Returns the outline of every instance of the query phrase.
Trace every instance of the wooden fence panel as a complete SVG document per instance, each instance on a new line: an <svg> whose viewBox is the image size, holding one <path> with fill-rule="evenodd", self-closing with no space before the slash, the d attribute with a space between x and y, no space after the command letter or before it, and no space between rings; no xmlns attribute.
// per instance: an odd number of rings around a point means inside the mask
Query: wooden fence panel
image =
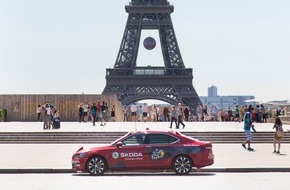
<svg viewBox="0 0 290 190"><path fill-rule="evenodd" d="M36 109L38 104L43 105L48 101L52 104L59 109L62 121L78 121L78 106L85 101L90 103L94 102L98 102L102 103L104 100L107 104L110 112L111 105L115 105L116 111L116 117L118 121L122 121L122 105L120 101L118 101L116 95L88 95L84 94L76 95L78 94L70 95L43 95L0 95L0 109L4 109L7 110L7 121L36 121L37 119Z"/></svg>

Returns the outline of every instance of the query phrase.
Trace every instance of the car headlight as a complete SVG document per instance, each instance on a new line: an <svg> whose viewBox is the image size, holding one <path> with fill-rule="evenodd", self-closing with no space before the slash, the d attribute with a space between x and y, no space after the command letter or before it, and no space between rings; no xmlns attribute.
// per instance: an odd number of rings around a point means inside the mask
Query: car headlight
<svg viewBox="0 0 290 190"><path fill-rule="evenodd" d="M78 153L74 154L73 158L77 159L82 158L87 154L84 152L82 153Z"/></svg>
<svg viewBox="0 0 290 190"><path fill-rule="evenodd" d="M83 153L79 153L79 156L77 157L82 158L84 157L86 153L85 152Z"/></svg>

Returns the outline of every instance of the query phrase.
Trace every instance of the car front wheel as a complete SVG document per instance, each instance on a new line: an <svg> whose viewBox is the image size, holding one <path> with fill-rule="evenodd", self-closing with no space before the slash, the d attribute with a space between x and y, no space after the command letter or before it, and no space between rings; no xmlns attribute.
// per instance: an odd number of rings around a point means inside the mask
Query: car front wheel
<svg viewBox="0 0 290 190"><path fill-rule="evenodd" d="M180 175L184 175L189 173L192 169L192 162L190 158L188 156L184 155L180 155L174 159L172 167L176 174Z"/></svg>
<svg viewBox="0 0 290 190"><path fill-rule="evenodd" d="M105 159L99 156L95 156L90 158L89 159L87 163L87 170L90 174L91 175L99 175L103 174L106 170L106 163Z"/></svg>

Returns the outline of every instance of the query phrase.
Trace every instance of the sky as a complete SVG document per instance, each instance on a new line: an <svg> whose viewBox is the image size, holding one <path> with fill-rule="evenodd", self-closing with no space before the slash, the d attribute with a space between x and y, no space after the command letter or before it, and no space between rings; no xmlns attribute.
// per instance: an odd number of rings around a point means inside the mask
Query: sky
<svg viewBox="0 0 290 190"><path fill-rule="evenodd" d="M101 94L106 84L106 68L113 68L116 60L128 16L124 8L130 0L34 0L0 0L0 73L1 79L0 94ZM193 85L199 96L207 96L207 88L215 84L218 90L218 95L224 96L231 95L254 95L258 101L290 100L289 76L290 68L290 0L168 0L174 7L174 11L171 15L176 36L185 67L193 69L194 80ZM157 47L149 52L141 44L137 60L137 66L164 66L160 45L160 41L157 30L142 30L141 41L150 36L157 40Z"/></svg>

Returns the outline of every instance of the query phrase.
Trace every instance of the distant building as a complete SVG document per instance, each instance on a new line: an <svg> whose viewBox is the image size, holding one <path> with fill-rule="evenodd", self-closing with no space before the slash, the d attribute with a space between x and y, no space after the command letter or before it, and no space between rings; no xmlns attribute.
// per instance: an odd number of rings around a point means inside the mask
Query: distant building
<svg viewBox="0 0 290 190"><path fill-rule="evenodd" d="M208 96L200 96L201 102L204 104L202 105L207 105L208 107L209 108L214 105L215 106L219 109L223 109L234 108L238 105L239 106L252 104L244 102L247 100L255 99L255 97L251 95L245 96L218 96L217 91L217 87L213 85L214 86L209 87L208 90Z"/></svg>
<svg viewBox="0 0 290 190"><path fill-rule="evenodd" d="M233 108L237 106L248 105L252 103L247 103L243 102L246 100L250 100L255 98L255 97L250 95L248 96L215 96L217 97L201 96L200 98L203 104L203 105L207 105L209 109L212 105L213 105L217 107L219 109L224 109Z"/></svg>
<svg viewBox="0 0 290 190"><path fill-rule="evenodd" d="M209 87L208 90L208 97L217 97L217 87L213 85L214 86Z"/></svg>

